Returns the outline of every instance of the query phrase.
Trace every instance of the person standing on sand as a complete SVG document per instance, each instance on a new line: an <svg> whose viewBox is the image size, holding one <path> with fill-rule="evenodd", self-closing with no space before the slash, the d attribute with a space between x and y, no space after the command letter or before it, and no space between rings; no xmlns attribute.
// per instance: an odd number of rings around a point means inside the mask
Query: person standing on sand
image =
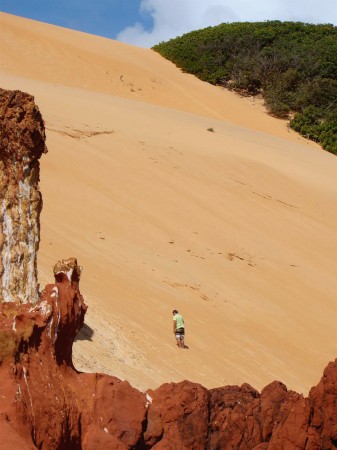
<svg viewBox="0 0 337 450"><path fill-rule="evenodd" d="M173 310L173 332L175 335L176 340L179 348L185 348L184 339L185 331L184 320L181 314L178 313L178 310Z"/></svg>

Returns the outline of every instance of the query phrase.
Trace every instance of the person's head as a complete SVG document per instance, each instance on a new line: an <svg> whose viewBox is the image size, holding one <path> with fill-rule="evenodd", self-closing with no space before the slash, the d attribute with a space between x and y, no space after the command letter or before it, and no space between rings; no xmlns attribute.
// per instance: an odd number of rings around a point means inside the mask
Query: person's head
<svg viewBox="0 0 337 450"><path fill-rule="evenodd" d="M173 310L173 315L178 314L178 310L174 309L176 310Z"/></svg>

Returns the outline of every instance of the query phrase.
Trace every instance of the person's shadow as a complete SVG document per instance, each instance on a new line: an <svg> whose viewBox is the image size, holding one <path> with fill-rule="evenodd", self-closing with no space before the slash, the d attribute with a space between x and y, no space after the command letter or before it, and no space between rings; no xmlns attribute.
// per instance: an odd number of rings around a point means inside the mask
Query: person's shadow
<svg viewBox="0 0 337 450"><path fill-rule="evenodd" d="M190 348L186 345L184 345L184 349L188 349Z"/></svg>

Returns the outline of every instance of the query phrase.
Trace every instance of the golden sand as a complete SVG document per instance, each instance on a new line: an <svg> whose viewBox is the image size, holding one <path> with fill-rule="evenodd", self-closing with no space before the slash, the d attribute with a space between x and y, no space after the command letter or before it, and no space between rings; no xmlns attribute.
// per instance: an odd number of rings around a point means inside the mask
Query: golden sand
<svg viewBox="0 0 337 450"><path fill-rule="evenodd" d="M41 220L42 232L38 262L41 287L52 280L52 266L59 259L75 256L84 268L80 288L89 307L82 336L74 345L74 361L77 368L86 371L103 371L127 380L140 389L156 387L165 382L188 379L210 387L247 382L258 389L278 378L290 388L305 393L318 381L327 362L336 356L337 330L337 248L337 158L286 128L286 122L267 116L262 104L207 84L181 71L154 51L1 13L0 18L0 84L2 88L23 90L33 94L45 120L49 153L41 159L41 187L44 203ZM187 350L179 350L173 341L171 312L176 307L185 317Z"/></svg>

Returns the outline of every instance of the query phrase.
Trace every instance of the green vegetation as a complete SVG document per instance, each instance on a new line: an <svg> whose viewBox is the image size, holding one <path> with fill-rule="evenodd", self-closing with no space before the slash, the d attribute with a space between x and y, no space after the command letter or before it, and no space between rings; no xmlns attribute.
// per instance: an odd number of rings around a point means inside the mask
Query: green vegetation
<svg viewBox="0 0 337 450"><path fill-rule="evenodd" d="M202 80L234 90L244 95L262 95L269 113L277 117L290 119L290 127L306 137L319 143L328 151L337 154L337 27L330 25L315 25L291 22L270 21L257 23L234 23L205 28L156 45L153 49L174 63L184 71L195 75Z"/></svg>

